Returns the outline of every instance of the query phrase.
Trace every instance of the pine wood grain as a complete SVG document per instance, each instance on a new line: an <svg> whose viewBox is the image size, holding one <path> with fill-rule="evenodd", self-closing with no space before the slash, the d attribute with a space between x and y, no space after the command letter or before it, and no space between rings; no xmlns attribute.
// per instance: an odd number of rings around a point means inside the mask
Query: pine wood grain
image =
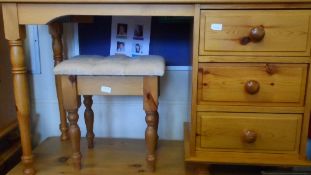
<svg viewBox="0 0 311 175"><path fill-rule="evenodd" d="M256 112L275 113L302 113L305 111L305 107L301 106L302 107L289 107L291 106L284 108L286 107L280 107L268 106L270 107L262 106L234 106L233 104L229 105L208 105L204 104L202 105L197 105L196 109L197 109L198 113L200 111L204 112L205 111L214 111L233 112Z"/></svg>
<svg viewBox="0 0 311 175"><path fill-rule="evenodd" d="M51 175L60 174L73 174L77 173L86 175L90 174L97 175L108 174L112 175L137 174L166 174L179 175L186 174L184 167L182 143L174 141L170 142L164 141L159 143L158 152L159 159L157 171L153 173L148 173L145 161L145 154L146 150L144 140L113 139L105 139L95 138L95 145L94 149L88 149L86 144L81 144L81 150L84 156L83 159L83 168L79 171L74 171L71 165L70 154L70 142L60 142L56 137L50 138L43 142L35 151L35 155L37 159L36 166L38 170L37 174ZM20 165L19 165L9 173L9 175L20 174ZM86 143L88 141L83 137L82 142Z"/></svg>
<svg viewBox="0 0 311 175"><path fill-rule="evenodd" d="M308 150L307 144L309 137L308 138L309 133L310 123L311 103L311 83L311 72L309 68L308 77L308 83L306 86L305 108L303 120L302 129L300 149L300 156L302 159L306 159L307 155L307 148Z"/></svg>
<svg viewBox="0 0 311 175"><path fill-rule="evenodd" d="M244 57L238 56L234 56L229 55L225 56L199 56L199 62L245 62L254 63L259 62L272 63L309 63L311 62L310 57L281 57L275 56L271 57L257 56L242 56Z"/></svg>
<svg viewBox="0 0 311 175"><path fill-rule="evenodd" d="M196 156L189 156L185 157L185 161L188 162L202 163L211 164L228 164L249 165L253 165L276 166L310 166L311 162L300 158L299 154L281 154L275 153L277 154L266 153L248 152L216 151L214 150L208 151L200 149L196 149ZM188 132L189 130L189 125L190 124L186 123L184 133L185 131L185 137L189 136ZM185 138L185 148L187 148L189 144L189 138ZM189 155L188 150L185 149L185 155Z"/></svg>
<svg viewBox="0 0 311 175"><path fill-rule="evenodd" d="M81 150L84 156L83 161L84 167L79 171L74 171L71 165L70 154L70 141L60 142L58 137L53 137L47 139L34 150L34 154L36 158L37 175L53 175L57 174L70 175L76 174L85 175L101 175L105 174L112 175L179 175L198 175L199 168L207 165L200 165L184 164L183 141L166 141L160 140L158 147L158 157L157 172L147 172L147 167L145 161L145 154L146 150L144 140L116 139L110 139L96 138L95 141L96 146L91 150L87 148L87 144L81 144ZM226 168L212 167L213 174L222 175L233 175L237 174L242 175L255 175L260 174L259 171L262 168L246 168L242 166L238 166L227 171ZM22 165L20 164L7 174L9 175L19 175L21 171ZM82 142L86 143L87 139L83 138ZM199 175L206 175L205 172Z"/></svg>
<svg viewBox="0 0 311 175"><path fill-rule="evenodd" d="M21 38L21 34L19 28L19 24L17 10L18 12L17 5L14 3L4 3L6 4L2 4L2 9L4 26L5 38L9 40L16 40Z"/></svg>
<svg viewBox="0 0 311 175"><path fill-rule="evenodd" d="M193 16L193 12L194 6L191 4L182 4L184 5L176 4L18 4L19 24L45 24L52 20L62 16L71 15L91 15L95 16L99 15L106 16L104 15L121 16ZM32 15L35 13L40 15Z"/></svg>
<svg viewBox="0 0 311 175"><path fill-rule="evenodd" d="M78 170L79 169L81 169L81 157L82 157L80 149L81 132L79 127L78 124L79 115L78 114L78 110L81 104L81 96L78 96L77 89L77 77L75 76L66 76L64 75L60 77L61 81L61 87L62 85L61 92L62 92L64 108L68 114L67 119L68 117L69 125L69 137L71 142L72 150L71 149L72 155L71 155L73 162L74 168Z"/></svg>
<svg viewBox="0 0 311 175"><path fill-rule="evenodd" d="M82 95L104 95L108 96L121 95L143 95L143 77L141 76L77 76L78 87L78 93ZM111 88L111 92L106 92L101 90L101 87L107 87Z"/></svg>
<svg viewBox="0 0 311 175"><path fill-rule="evenodd" d="M199 65L198 61L199 53L199 43L200 17L200 6L202 6L198 4L196 5L195 6L195 11L192 38L192 44L193 42L192 51L193 49L192 58L192 70L191 74L192 78L191 86L188 87L191 88L191 126L189 129L190 135L191 135L189 139L190 140L189 147L190 151L189 153L190 155L194 155L195 151L195 137L196 131L195 133L196 123L196 116L197 112L196 108L197 102L198 88L197 90L198 80L198 65Z"/></svg>
<svg viewBox="0 0 311 175"><path fill-rule="evenodd" d="M307 73L307 64L282 64L240 63L202 63L199 65L198 86L198 96L199 104L211 104L234 105L270 106L303 106ZM254 81L258 82L259 86L258 92L253 94L247 92L245 85L250 81Z"/></svg>
<svg viewBox="0 0 311 175"><path fill-rule="evenodd" d="M84 95L83 98L84 98L83 103L85 106L84 117L85 123L87 130L86 137L88 141L88 148L90 149L94 147L94 139L95 135L93 131L94 119L94 113L92 109L93 100L92 99L92 95Z"/></svg>
<svg viewBox="0 0 311 175"><path fill-rule="evenodd" d="M207 149L218 149L222 151L262 152L271 152L276 153L285 152L298 153L302 114L276 114L254 113L227 113L205 112L200 112L198 115L197 131L200 142L197 146L198 148ZM247 131L251 131L256 134L254 142L248 142L245 139L245 135Z"/></svg>
<svg viewBox="0 0 311 175"><path fill-rule="evenodd" d="M58 17L69 15L93 15L156 16L194 16L193 51L192 92L192 125L190 137L190 152L187 161L210 163L225 163L277 165L310 165L310 163L294 154L243 153L239 152L228 152L206 151L195 149L196 143L195 133L196 129L197 110L210 110L205 106L197 105L197 82L198 74L198 61L217 61L217 59L207 60L213 57L202 57L198 55L227 55L232 58L237 55L260 56L269 56L251 61L251 57L245 57L237 58L236 61L224 58L220 60L234 62L266 62L311 63L308 59L310 55L310 10L296 10L299 9L310 9L310 3L305 4L302 2L311 2L311 0L302 0L298 2L293 0L170 0L46 0L0 0L0 2L19 2L3 4L6 23L7 38L13 40L21 38L19 24L45 24ZM68 168L52 174L78 174L82 173L91 174L128 174L132 171L119 164L113 169L109 161L114 160L119 163L126 160L133 162L140 156L132 154L125 154L124 147L118 147L112 144L117 150L94 161L89 164L85 164L85 170L77 172L71 172ZM27 122L29 113L29 104L24 101L28 99L24 72L20 75L14 75L22 78L15 82L15 94L25 98L17 100L17 108L25 111L20 117L20 125L25 132L23 141L24 155L24 162L31 171L26 174L33 174L32 161ZM204 9L211 9L210 12L216 9L223 9L215 11L218 17L214 17L210 14L206 16L219 19L219 16L223 15L224 22L232 22L231 27L227 28L225 36L233 36L233 38L221 38L219 43L216 42L215 35L205 38L209 32L207 22L199 12L208 13ZM305 102L303 98L295 99L291 96L290 99L294 99L296 106L294 105L278 110L274 108L268 112L279 113L285 112L294 113L304 113L302 137L299 142L302 155L305 149L305 143L310 111L310 101ZM263 42L242 47L235 45L239 42L236 35L246 36L253 25L262 25L267 26L267 35ZM55 161L68 159L66 157L60 157L44 164L47 169L56 168ZM106 171L102 169L97 169L95 165L100 164L103 157L108 157L108 167L103 164L99 167L107 167ZM44 155L50 154L57 144L50 142L51 147L47 147L40 153ZM242 112L251 111L251 108L228 108L229 113L238 111ZM13 64L23 60L24 55L16 55L12 52ZM261 103L257 103L256 109L251 112L262 112L267 111ZM77 115L72 113L71 118L72 125L76 125ZM118 158L110 158L111 155L115 156L117 152L120 156L129 155L123 159ZM302 82L300 91L304 92L306 83ZM179 168L175 167L174 171L162 173L165 174L173 174ZM296 91L292 94L288 93L283 96L294 95L296 97L299 92ZM175 149L168 152L162 157L167 158ZM24 70L23 64L12 66ZM144 154L143 148L139 147L138 154ZM281 57L274 59L270 56L288 57L282 61ZM144 170L136 170L132 173L144 173ZM13 49L17 48L14 41L11 41ZM290 60L292 55L301 59ZM272 32L274 38L266 40ZM223 110L212 105L213 110ZM172 164L168 164L165 169L172 168ZM199 46L210 46L207 48L203 47L199 51ZM68 154L69 147L63 151ZM99 150L92 153L97 156ZM269 3L282 2L281 4L271 4ZM295 2L294 6L287 2ZM239 20L233 19L235 14ZM77 103L73 102L74 106L76 109ZM236 3L249 3L247 4L234 4ZM286 29L285 33L280 27ZM297 75L294 70L292 75ZM304 98L304 93L299 94ZM22 3L24 2L36 2L34 3ZM261 5L255 3L267 3ZM19 47L17 53L21 53ZM50 156L56 156L55 152ZM143 161L145 156L143 155L141 160ZM307 97L311 96L308 91ZM38 165L42 164L39 159ZM233 9L244 9L238 11ZM272 10L262 10L267 8ZM137 163L132 166L137 167ZM223 104L222 108L227 107ZM199 35L201 29L202 34Z"/></svg>
<svg viewBox="0 0 311 175"><path fill-rule="evenodd" d="M206 10L201 12L200 49L200 55L243 55L288 56L306 56L310 55L310 51L309 47L310 43L309 30L309 19L311 11L305 10L290 11L288 10L277 11L271 10L243 10L239 11L227 10L219 10L215 11L211 10ZM250 31L252 28L262 26L265 33L263 40L259 42L251 42L245 45L241 44L240 41L243 37L249 36ZM222 24L222 30L214 30L211 26L215 24Z"/></svg>
<svg viewBox="0 0 311 175"><path fill-rule="evenodd" d="M23 46L23 39L19 39L17 40L9 40L10 54L10 58L12 67L13 81L13 88L16 106L16 110L21 138L22 150L23 151L22 160L24 164L24 175L35 175L35 170L33 166L33 159L31 146L30 125L29 126L30 120L30 100L29 93L28 78L26 74L25 56ZM18 28L18 30L24 30L22 29Z"/></svg>
<svg viewBox="0 0 311 175"><path fill-rule="evenodd" d="M7 43L4 36L3 20L4 19L0 18L0 54L1 52L0 61L0 99L1 103L0 108L0 138L2 137L12 130L16 128L17 128L17 121L13 95L12 86L12 76L10 73L10 67L9 58L9 52ZM0 14L2 14L2 10L0 7Z"/></svg>
<svg viewBox="0 0 311 175"><path fill-rule="evenodd" d="M63 25L61 24L56 23L52 23L50 24L49 25L49 32L51 36L52 40L52 46L54 62L54 67L63 61L63 46L62 41L63 29ZM61 140L67 140L69 139L68 132L68 125L66 117L66 111L65 113L63 102L61 88L61 80L60 76L55 75L55 82L57 95L59 111L60 115L60 123L59 127L61 132Z"/></svg>
<svg viewBox="0 0 311 175"><path fill-rule="evenodd" d="M26 3L30 2L53 3L204 3L249 3L251 1L250 0L2 0L0 2L26 2ZM297 0L251 0L254 3L270 3L283 2L288 3L292 2L296 4ZM310 0L299 0L299 2L311 2Z"/></svg>
<svg viewBox="0 0 311 175"><path fill-rule="evenodd" d="M146 114L145 120L147 125L147 127L145 131L145 138L147 149L147 154L146 159L148 164L149 170L154 171L155 171L157 158L156 156L156 152L158 141L159 136L158 135L158 126L159 122L158 105L158 100L159 92L158 88L159 86L158 84L159 80L157 76L147 76L143 77L143 107Z"/></svg>

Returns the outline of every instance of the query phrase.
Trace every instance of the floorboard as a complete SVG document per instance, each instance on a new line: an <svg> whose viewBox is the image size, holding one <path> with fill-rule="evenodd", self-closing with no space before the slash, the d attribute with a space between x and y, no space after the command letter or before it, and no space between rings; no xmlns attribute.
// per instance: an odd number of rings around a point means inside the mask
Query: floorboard
<svg viewBox="0 0 311 175"><path fill-rule="evenodd" d="M85 139L83 138L81 142L81 149L83 156L83 165L82 170L76 171L71 167L70 152L70 142L61 142L59 137L50 137L42 143L34 150L35 160L35 164L37 171L37 175L74 175L72 174L86 175L149 175L204 175L204 171L201 170L207 165L195 165L185 164L183 160L183 142L179 141L159 141L158 154L157 171L154 173L148 172L145 166L145 143L143 140L121 139L107 139L99 138L95 139L95 148L91 150L87 149L87 144ZM260 167L238 166L212 166L212 175L259 175L261 169ZM20 175L22 171L22 165L20 163L7 174L10 175Z"/></svg>

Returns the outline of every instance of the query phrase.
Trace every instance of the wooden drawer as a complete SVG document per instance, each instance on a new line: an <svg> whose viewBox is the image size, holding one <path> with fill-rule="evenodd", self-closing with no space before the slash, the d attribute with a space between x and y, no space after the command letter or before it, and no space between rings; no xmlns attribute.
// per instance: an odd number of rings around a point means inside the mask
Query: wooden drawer
<svg viewBox="0 0 311 175"><path fill-rule="evenodd" d="M302 10L254 10L250 11L246 10L201 10L200 35L200 55L250 55L297 56L306 56L310 55L309 38L310 11ZM249 37L250 35L254 42L246 43L248 35ZM257 29L251 36L250 32L253 27ZM261 41L255 41L261 39L263 30L266 33ZM242 38L244 38L243 42L241 43Z"/></svg>
<svg viewBox="0 0 311 175"><path fill-rule="evenodd" d="M275 64L253 63L199 63L198 82L198 104L236 105L276 106L303 106L307 73L307 64Z"/></svg>
<svg viewBox="0 0 311 175"><path fill-rule="evenodd" d="M273 151L277 152L288 151L298 151L299 143L302 114L272 114L250 113L226 113L204 112L199 112L198 115L197 138L199 143L197 147L208 149L232 149L246 151Z"/></svg>

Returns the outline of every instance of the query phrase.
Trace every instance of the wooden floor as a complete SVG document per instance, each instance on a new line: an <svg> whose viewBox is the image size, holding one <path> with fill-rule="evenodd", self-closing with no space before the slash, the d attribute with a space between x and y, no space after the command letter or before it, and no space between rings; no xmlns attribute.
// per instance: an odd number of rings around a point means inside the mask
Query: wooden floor
<svg viewBox="0 0 311 175"><path fill-rule="evenodd" d="M74 171L70 165L70 142L61 142L57 136L46 140L36 148L34 152L36 161L35 164L38 175L67 175L71 174L90 175L173 175L204 175L204 169L205 165L200 165L198 170L197 166L187 164L185 166L183 159L183 142L179 141L159 141L157 171L154 173L147 172L145 166L145 144L143 140L115 139L95 139L95 148L92 150L88 150L87 147L86 140L82 139L83 167L81 171ZM261 167L231 166L212 166L212 175L260 175ZM8 173L10 175L20 175L22 171L22 165L18 164L13 170Z"/></svg>

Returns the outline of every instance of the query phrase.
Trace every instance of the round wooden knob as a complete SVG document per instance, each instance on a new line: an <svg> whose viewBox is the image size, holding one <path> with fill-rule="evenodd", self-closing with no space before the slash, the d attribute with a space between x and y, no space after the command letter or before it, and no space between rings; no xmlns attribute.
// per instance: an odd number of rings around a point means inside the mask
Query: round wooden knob
<svg viewBox="0 0 311 175"><path fill-rule="evenodd" d="M259 91L260 87L259 81L258 83L256 80L250 80L246 82L245 85L245 91L250 94L255 94Z"/></svg>
<svg viewBox="0 0 311 175"><path fill-rule="evenodd" d="M252 28L250 32L249 37L251 40L251 41L256 42L260 42L262 39L263 41L263 39L265 35L265 31L263 26L259 26Z"/></svg>
<svg viewBox="0 0 311 175"><path fill-rule="evenodd" d="M246 45L251 42L259 42L263 39L265 35L265 31L263 26L259 26L252 28L250 31L249 36L242 37L240 40L240 44L242 45Z"/></svg>
<svg viewBox="0 0 311 175"><path fill-rule="evenodd" d="M249 130L244 130L243 135L243 141L246 143L250 144L256 142L257 137L257 133L255 131Z"/></svg>

